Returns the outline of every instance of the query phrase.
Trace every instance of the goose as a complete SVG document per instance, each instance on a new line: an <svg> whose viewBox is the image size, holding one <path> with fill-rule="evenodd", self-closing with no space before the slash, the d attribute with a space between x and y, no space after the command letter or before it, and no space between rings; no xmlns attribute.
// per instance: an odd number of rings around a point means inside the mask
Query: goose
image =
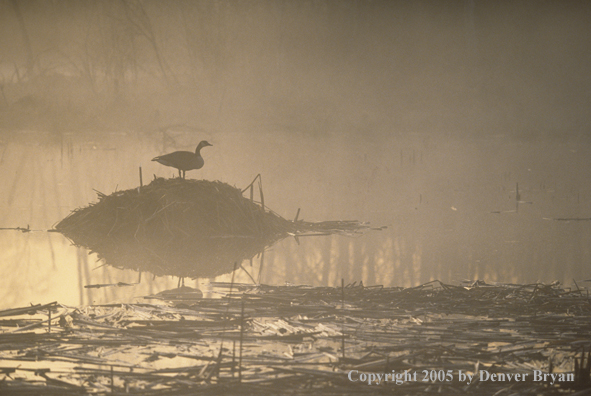
<svg viewBox="0 0 591 396"><path fill-rule="evenodd" d="M164 165L178 169L179 173L179 177L185 179L185 172L189 170L199 169L203 167L204 163L204 159L201 157L200 150L204 147L213 145L203 139L196 148L195 153L187 151L178 151L156 157L151 160ZM182 170L182 176L180 175Z"/></svg>

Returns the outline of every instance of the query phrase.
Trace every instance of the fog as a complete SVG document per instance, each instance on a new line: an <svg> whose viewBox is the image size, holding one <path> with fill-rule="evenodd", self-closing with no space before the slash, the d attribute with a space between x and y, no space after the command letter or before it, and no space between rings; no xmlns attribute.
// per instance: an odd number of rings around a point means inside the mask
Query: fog
<svg viewBox="0 0 591 396"><path fill-rule="evenodd" d="M591 156L590 124L591 92L591 2L386 1L13 1L0 1L0 228L29 227L35 232L0 230L2 306L57 299L75 304L125 299L177 285L174 278L143 279L137 289L84 290L86 284L137 280L137 273L106 267L59 235L45 232L72 210L96 201L95 189L105 194L139 186L138 167L146 178L175 176L177 171L150 161L155 156L176 150L193 150L201 139L214 144L203 152L205 167L187 173L187 177L221 181L243 188L261 173L267 206L291 220L300 207L302 217L311 221L354 219L389 228L354 238L335 236L282 241L265 253L263 269L257 261L251 269L266 283L337 285L341 282L411 286L437 279L447 282L482 279L488 282L578 282L590 278ZM249 282L242 271L237 280Z"/></svg>

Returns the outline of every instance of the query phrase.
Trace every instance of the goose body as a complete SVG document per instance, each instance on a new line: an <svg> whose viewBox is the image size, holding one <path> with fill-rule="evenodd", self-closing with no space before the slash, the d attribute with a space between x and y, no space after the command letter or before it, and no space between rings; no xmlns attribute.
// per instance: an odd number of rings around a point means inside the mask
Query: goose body
<svg viewBox="0 0 591 396"><path fill-rule="evenodd" d="M179 173L179 177L185 178L185 172L189 170L199 169L203 167L204 161L200 153L202 147L211 146L213 145L204 140L199 143L194 153L187 151L178 151L153 158L152 161L160 162L160 164L178 169Z"/></svg>

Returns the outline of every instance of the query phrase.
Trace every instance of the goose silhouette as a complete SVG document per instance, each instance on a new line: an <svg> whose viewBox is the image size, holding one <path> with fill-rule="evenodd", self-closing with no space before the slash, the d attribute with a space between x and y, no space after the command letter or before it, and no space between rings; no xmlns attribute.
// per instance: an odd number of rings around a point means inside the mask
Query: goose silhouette
<svg viewBox="0 0 591 396"><path fill-rule="evenodd" d="M178 151L156 157L151 160L155 161L163 165L178 169L179 173L179 177L185 179L185 172L190 170L201 169L204 165L204 160L200 153L202 148L208 146L213 146L208 142L204 140L197 145L195 152L183 151Z"/></svg>

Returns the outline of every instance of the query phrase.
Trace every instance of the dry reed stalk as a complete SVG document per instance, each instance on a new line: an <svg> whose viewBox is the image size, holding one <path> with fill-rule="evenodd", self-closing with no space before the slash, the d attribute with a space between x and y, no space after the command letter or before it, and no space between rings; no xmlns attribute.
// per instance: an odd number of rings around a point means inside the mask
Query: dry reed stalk
<svg viewBox="0 0 591 396"><path fill-rule="evenodd" d="M162 304L108 304L74 308L53 303L0 311L0 350L3 363L0 369L0 394L51 394L78 395L113 391L123 393L123 389L113 385L125 383L130 393L157 396L175 394L274 394L287 391L293 394L339 394L350 395L400 392L406 394L524 394L557 395L573 391L588 392L589 384L591 337L591 306L587 295L579 285L570 290L557 284L490 284L479 282L451 285L436 281L410 288L367 286L356 282L338 287L286 286L235 284L233 278L230 283L212 283L213 289L227 296L219 299L205 299L192 294L156 295L149 298L162 300ZM513 384L475 381L470 386L455 379L449 383L410 382L398 385L387 383L378 387L351 383L346 376L350 369L367 373L416 370L450 370L474 373L483 368L491 372L530 373L529 380ZM45 317L49 308L53 318L69 316L72 323L52 327L49 333L44 324L16 332L25 316ZM534 369L554 373L574 372L576 381L551 385L530 380ZM233 358L223 362L223 347L213 349L228 340L233 342ZM236 379L220 376L220 370L236 370L241 386L236 388ZM164 360L168 368L153 369L154 360ZM58 361L63 368L54 371L53 363Z"/></svg>

